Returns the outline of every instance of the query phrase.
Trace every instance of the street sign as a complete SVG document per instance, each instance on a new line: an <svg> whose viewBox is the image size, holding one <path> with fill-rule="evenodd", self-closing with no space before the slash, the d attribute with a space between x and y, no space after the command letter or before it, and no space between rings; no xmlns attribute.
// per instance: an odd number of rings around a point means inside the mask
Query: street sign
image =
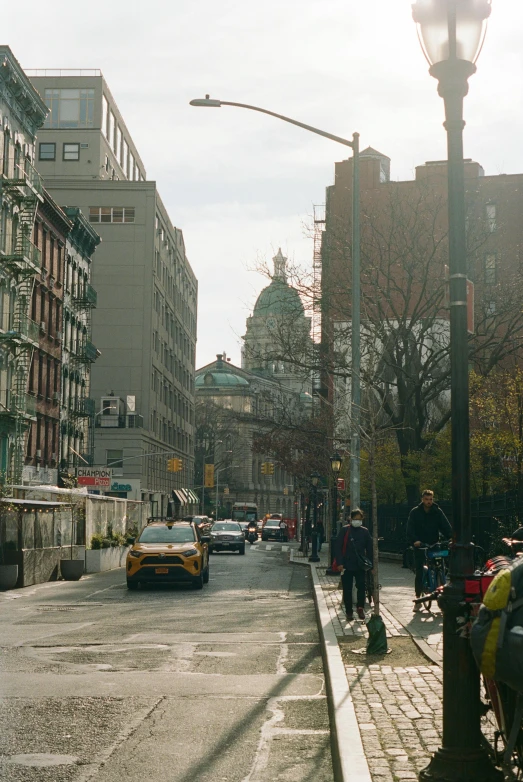
<svg viewBox="0 0 523 782"><path fill-rule="evenodd" d="M345 491L345 479L341 478L338 478L337 481L337 489L340 491Z"/></svg>
<svg viewBox="0 0 523 782"><path fill-rule="evenodd" d="M95 467L77 467L77 478L78 486L84 486L89 487L110 489L113 475L113 468Z"/></svg>
<svg viewBox="0 0 523 782"><path fill-rule="evenodd" d="M214 488L214 464L206 464L204 474L204 484L205 488Z"/></svg>

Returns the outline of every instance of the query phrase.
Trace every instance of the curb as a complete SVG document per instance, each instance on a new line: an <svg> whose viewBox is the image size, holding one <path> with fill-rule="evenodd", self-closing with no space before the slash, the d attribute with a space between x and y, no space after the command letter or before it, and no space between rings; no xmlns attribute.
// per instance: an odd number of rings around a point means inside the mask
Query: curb
<svg viewBox="0 0 523 782"><path fill-rule="evenodd" d="M316 571L316 567L305 561L295 560L291 551L290 561L294 564L301 564L309 566L313 582L313 592L316 611L316 615L322 650L330 722L331 746L335 782L372 782L371 776L363 746L349 686L335 631L331 621L330 615Z"/></svg>

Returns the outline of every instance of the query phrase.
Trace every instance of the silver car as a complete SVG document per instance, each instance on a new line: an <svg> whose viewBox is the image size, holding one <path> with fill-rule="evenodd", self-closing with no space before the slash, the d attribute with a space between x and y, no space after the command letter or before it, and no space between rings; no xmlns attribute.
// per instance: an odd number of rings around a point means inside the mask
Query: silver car
<svg viewBox="0 0 523 782"><path fill-rule="evenodd" d="M210 533L209 554L221 551L237 551L241 555L245 555L245 538L243 530L238 522L232 520L216 521L212 527Z"/></svg>

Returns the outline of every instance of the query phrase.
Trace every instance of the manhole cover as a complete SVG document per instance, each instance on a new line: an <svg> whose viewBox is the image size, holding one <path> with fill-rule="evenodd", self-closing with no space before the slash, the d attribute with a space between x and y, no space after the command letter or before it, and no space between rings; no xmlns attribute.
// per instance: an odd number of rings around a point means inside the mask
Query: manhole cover
<svg viewBox="0 0 523 782"><path fill-rule="evenodd" d="M10 756L8 763L29 767L39 767L41 768L64 765L74 765L79 761L78 757L70 755L59 755L47 753L34 753L32 754L22 754Z"/></svg>

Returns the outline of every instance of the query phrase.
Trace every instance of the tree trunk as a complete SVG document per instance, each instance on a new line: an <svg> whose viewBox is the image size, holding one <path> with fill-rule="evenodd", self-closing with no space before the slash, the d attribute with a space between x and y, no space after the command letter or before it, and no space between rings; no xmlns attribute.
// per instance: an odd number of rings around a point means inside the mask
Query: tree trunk
<svg viewBox="0 0 523 782"><path fill-rule="evenodd" d="M375 456L376 444L375 431L371 436L369 452L369 467L371 487L372 517L373 558L373 578L374 582L373 599L374 606L373 610L375 615L379 616L379 568L378 545L378 513L377 502L376 475Z"/></svg>

